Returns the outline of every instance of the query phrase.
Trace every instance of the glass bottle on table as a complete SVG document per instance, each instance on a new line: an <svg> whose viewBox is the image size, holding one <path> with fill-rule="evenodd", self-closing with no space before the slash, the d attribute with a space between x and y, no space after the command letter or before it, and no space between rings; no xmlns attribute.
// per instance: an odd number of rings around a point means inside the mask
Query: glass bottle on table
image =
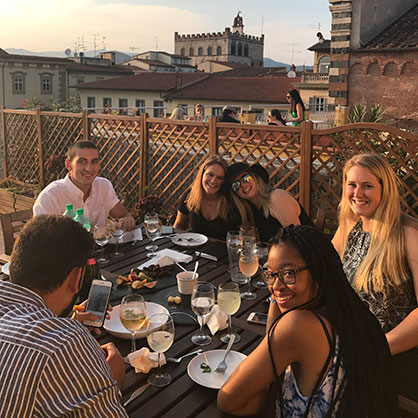
<svg viewBox="0 0 418 418"><path fill-rule="evenodd" d="M171 376L167 373L162 373L160 358L162 353L168 350L171 346L174 340L174 323L172 317L168 314L162 313L152 315L149 319L147 329L147 342L151 349L158 353L158 366L157 371L149 376L148 381L152 386L161 387L168 385L171 381Z"/></svg>
<svg viewBox="0 0 418 418"><path fill-rule="evenodd" d="M214 307L215 297L214 287L211 284L202 282L197 284L193 289L191 300L191 306L194 313L198 316L200 316L200 332L192 336L191 341L195 344L201 346L207 345L211 343L213 339L208 335L203 334L203 326L206 318L212 311Z"/></svg>
<svg viewBox="0 0 418 418"><path fill-rule="evenodd" d="M228 333L221 336L220 340L225 343L228 343L232 335L232 325L231 316L239 310L241 302L240 292L238 284L232 282L222 283L222 284L218 286L218 296L217 294L219 308L228 315ZM238 334L234 334L235 338L234 343L239 342L241 338Z"/></svg>
<svg viewBox="0 0 418 418"><path fill-rule="evenodd" d="M138 294L132 294L126 296L122 298L121 304L119 308L119 314L120 320L123 326L130 332L131 332L132 340L131 352L136 351L135 332L146 327L149 320L146 315L146 305L143 296Z"/></svg>
<svg viewBox="0 0 418 418"><path fill-rule="evenodd" d="M87 300L92 282L95 280L100 280L102 279L98 265L94 256L91 256L88 260L84 273L83 277L83 281L80 289L78 294L79 298L79 302L83 302L83 301Z"/></svg>
<svg viewBox="0 0 418 418"><path fill-rule="evenodd" d="M252 300L256 298L256 294L251 291L251 278L257 271L259 266L258 261L255 245L247 245L241 249L239 262L239 266L240 270L247 279L247 290L242 292L241 293L241 299Z"/></svg>

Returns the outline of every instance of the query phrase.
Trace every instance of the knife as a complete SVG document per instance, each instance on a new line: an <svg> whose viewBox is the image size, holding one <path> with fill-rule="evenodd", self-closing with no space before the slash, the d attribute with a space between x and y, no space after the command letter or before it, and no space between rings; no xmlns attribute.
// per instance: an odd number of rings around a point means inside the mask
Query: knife
<svg viewBox="0 0 418 418"><path fill-rule="evenodd" d="M123 405L125 407L132 401L135 399L145 391L150 385L150 383L146 383L146 384L142 386L133 392L130 397Z"/></svg>
<svg viewBox="0 0 418 418"><path fill-rule="evenodd" d="M199 257L205 258L214 261L218 261L218 260L216 256L205 253L199 251L195 251L195 255Z"/></svg>

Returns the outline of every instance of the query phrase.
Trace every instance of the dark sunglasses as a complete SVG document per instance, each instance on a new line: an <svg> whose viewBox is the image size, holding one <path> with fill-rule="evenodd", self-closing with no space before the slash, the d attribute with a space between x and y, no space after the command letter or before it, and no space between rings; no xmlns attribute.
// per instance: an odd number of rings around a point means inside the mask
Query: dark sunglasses
<svg viewBox="0 0 418 418"><path fill-rule="evenodd" d="M246 174L240 179L232 183L231 187L233 191L234 192L236 193L240 189L242 184L244 183L248 183L252 180L252 176L250 174Z"/></svg>

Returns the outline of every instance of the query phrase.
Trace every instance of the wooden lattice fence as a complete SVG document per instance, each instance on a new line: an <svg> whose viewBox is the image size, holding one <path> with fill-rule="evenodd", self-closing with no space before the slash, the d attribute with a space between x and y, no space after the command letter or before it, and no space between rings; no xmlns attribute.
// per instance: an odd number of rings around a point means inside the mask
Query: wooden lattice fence
<svg viewBox="0 0 418 418"><path fill-rule="evenodd" d="M336 209L341 196L341 177L343 165L348 158L357 153L371 151L384 155L392 165L399 177L404 208L410 214L418 217L418 135L413 134L383 125L366 123L352 124L325 130L315 130L310 122L303 123L301 127L277 127L262 125L244 125L220 123L213 117L207 122L176 121L148 117L144 113L139 117L87 114L68 114L34 111L3 110L2 114L3 154L4 175L29 184L37 184L42 188L53 180L64 176L65 170L53 176L44 169L45 162L53 155L63 155L70 144L81 139L89 139L98 145L102 160L101 174L113 183L117 192L130 207L134 207L139 198L149 193L161 196L166 211L175 210L180 197L192 182L200 165L208 155L220 154L229 162L260 163L269 170L272 185L288 190L299 200L308 212L314 216L317 208Z"/></svg>

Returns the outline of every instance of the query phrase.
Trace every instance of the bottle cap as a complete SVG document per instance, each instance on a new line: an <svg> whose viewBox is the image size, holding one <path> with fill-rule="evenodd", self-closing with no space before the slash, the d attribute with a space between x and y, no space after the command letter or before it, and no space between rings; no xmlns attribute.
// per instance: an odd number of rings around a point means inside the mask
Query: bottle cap
<svg viewBox="0 0 418 418"><path fill-rule="evenodd" d="M73 210L73 204L66 204L66 210Z"/></svg>
<svg viewBox="0 0 418 418"><path fill-rule="evenodd" d="M76 214L79 215L83 215L84 213L84 212L83 208L79 208L76 210Z"/></svg>
<svg viewBox="0 0 418 418"><path fill-rule="evenodd" d="M87 262L87 265L92 265L97 264L95 258L89 258Z"/></svg>

